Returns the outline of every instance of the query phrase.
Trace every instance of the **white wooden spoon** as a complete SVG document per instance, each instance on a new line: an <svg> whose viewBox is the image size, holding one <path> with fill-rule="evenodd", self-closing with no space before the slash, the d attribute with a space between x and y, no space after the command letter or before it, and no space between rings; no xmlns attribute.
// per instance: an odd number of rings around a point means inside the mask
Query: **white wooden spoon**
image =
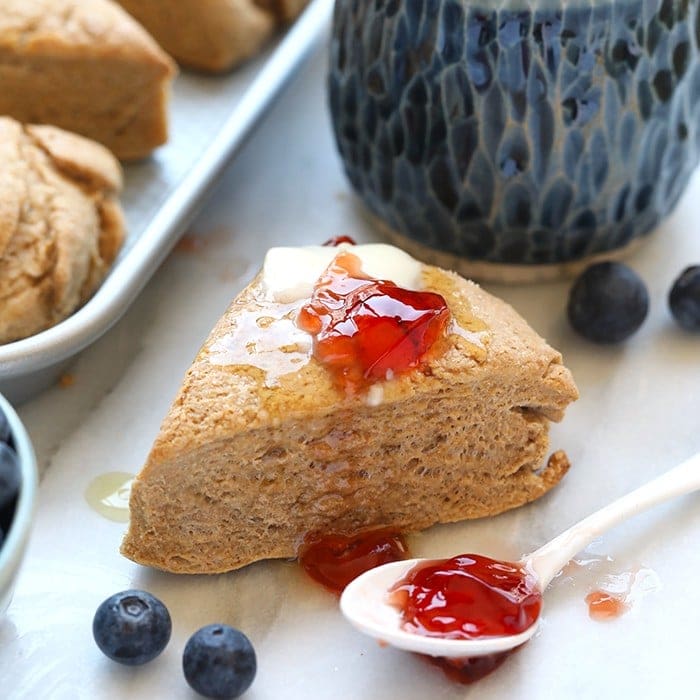
<svg viewBox="0 0 700 700"><path fill-rule="evenodd" d="M351 582L345 589L340 600L341 610L348 620L360 631L394 647L426 655L452 658L475 657L508 651L528 641L536 631L537 621L520 634L470 639L449 639L425 636L402 629L401 612L388 601L388 591L415 566L427 560L413 559L382 565L366 572ZM551 541L520 560L521 565L534 574L540 591L544 592L551 580L574 556L598 536L628 518L665 501L700 489L700 452L668 472L594 513L570 528Z"/></svg>

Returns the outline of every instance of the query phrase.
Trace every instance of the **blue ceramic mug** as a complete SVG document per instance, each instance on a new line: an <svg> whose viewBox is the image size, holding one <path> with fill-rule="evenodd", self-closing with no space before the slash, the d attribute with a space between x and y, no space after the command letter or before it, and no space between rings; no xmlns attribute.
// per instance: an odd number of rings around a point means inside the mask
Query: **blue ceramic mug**
<svg viewBox="0 0 700 700"><path fill-rule="evenodd" d="M624 248L651 230L674 207L698 161L700 150L700 16L696 0L475 0L336 0L328 86L331 112L337 144L350 182L371 212L410 249L435 250L461 260L532 267L578 261Z"/></svg>

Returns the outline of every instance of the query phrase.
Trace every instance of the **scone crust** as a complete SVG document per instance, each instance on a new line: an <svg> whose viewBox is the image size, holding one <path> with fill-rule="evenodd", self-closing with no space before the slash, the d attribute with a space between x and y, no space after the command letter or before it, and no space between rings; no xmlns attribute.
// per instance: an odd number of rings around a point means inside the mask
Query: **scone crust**
<svg viewBox="0 0 700 700"><path fill-rule="evenodd" d="M124 237L124 218L117 198L122 182L121 170L115 158L102 146L84 138L53 127L24 125L7 117L0 117L0 226L0 343L6 343L32 335L61 321L89 299L102 281L121 247Z"/></svg>

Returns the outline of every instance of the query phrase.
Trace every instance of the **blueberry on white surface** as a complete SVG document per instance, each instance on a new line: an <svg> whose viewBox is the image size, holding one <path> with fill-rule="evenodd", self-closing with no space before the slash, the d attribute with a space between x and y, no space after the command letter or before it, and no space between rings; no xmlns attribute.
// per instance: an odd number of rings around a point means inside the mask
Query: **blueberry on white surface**
<svg viewBox="0 0 700 700"><path fill-rule="evenodd" d="M669 304L671 312L676 321L685 329L692 332L700 332L700 265L687 267L675 281L669 295Z"/></svg>
<svg viewBox="0 0 700 700"><path fill-rule="evenodd" d="M150 593L139 590L128 590L113 595L104 601L98 608L93 620L93 636L98 646L105 655L119 663L132 666L145 664L158 656L166 646L170 638L172 627L170 615L164 604Z"/></svg>
<svg viewBox="0 0 700 700"><path fill-rule="evenodd" d="M569 320L574 330L587 339L597 343L615 343L623 341L636 332L646 318L649 307L649 296L644 282L630 267L618 262L601 262L588 267L575 281L570 291L567 311Z"/></svg>
<svg viewBox="0 0 700 700"><path fill-rule="evenodd" d="M248 689L254 680L257 668L256 656L252 644L242 632L227 625L214 624L203 627L192 635L186 645L183 655L183 669L186 680L195 691L208 698L223 699L237 698Z"/></svg>

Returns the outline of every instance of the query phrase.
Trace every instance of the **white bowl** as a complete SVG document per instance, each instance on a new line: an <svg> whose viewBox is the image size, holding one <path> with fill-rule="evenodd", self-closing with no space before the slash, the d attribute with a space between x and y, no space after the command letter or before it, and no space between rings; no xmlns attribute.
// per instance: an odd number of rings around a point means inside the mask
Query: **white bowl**
<svg viewBox="0 0 700 700"><path fill-rule="evenodd" d="M0 394L0 409L7 417L18 458L21 476L20 492L11 526L0 548L0 615L3 615L9 605L13 592L15 579L25 550L30 530L37 494L38 476L34 451L28 435L17 414L4 397Z"/></svg>

